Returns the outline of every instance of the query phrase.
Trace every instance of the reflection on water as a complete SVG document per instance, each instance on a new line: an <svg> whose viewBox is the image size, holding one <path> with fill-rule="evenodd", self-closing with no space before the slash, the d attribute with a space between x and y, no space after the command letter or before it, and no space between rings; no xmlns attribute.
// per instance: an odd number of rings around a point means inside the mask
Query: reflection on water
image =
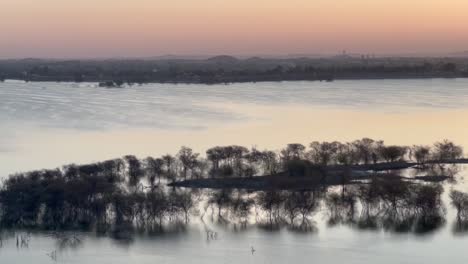
<svg viewBox="0 0 468 264"><path fill-rule="evenodd" d="M332 140L347 141L363 137L380 138L391 144L428 144L446 138L468 147L468 124L465 119L468 114L468 79L437 80L384 80L338 81L330 83L310 82L292 82L224 85L182 85L156 84L116 89L97 88L95 84L31 83L0 83L0 120L2 127L0 134L0 159L3 165L0 169L0 178L14 172L47 167L53 167L72 162L84 163L132 154L139 156L156 155L175 152L181 145L188 145L201 152L214 145L235 144L273 149L278 149L291 142L310 142L314 140Z"/></svg>
<svg viewBox="0 0 468 264"><path fill-rule="evenodd" d="M257 224L254 218L247 225L235 220L236 214L224 210L219 218L217 208L208 208L203 217L193 217L188 224L181 222L175 225L166 227L162 230L152 230L145 232L136 228L129 232L120 233L113 232L105 234L92 232L63 231L5 230L1 232L0 260L10 263L103 263L187 263L237 263L241 262L254 263L283 263L287 261L293 261L297 263L308 263L312 260L322 263L336 263L340 262L361 263L436 263L449 258L452 263L463 263L466 259L463 249L467 243L466 229L459 227L464 224L456 222L453 210L448 206L448 214L431 222L417 222L415 232L409 231L407 223L414 223L411 216L400 218L382 214L376 214L379 210L371 205L369 210L345 202L335 209L327 202L321 205L317 214L312 217L306 225L301 225L302 219L298 219L298 225L290 225L287 221L280 224L273 224L266 220L260 220ZM445 184L445 192L452 188L452 184ZM342 218L338 221L331 219L340 214ZM428 232L421 232L419 228L425 228Z"/></svg>
<svg viewBox="0 0 468 264"><path fill-rule="evenodd" d="M468 148L468 80L439 80L387 80L339 81L330 83L308 82L294 82L224 85L150 85L120 89L103 89L90 84L24 83L0 83L0 177L16 171L55 167L72 162L82 163L123 156L130 153L140 156L174 153L181 145L188 145L201 152L214 145L233 144L278 149L291 142L310 142L314 140L333 140L348 141L365 136L384 139L388 144L429 144L446 137ZM457 220L456 213L449 204L448 195L451 188L467 191L462 172L457 178L457 183L445 183L442 198L447 213L440 219L436 213L422 222L406 211L383 213L372 205L363 212L351 197L340 200L330 198L322 203L313 217L304 221L299 217L292 225L270 221L232 222L228 216L220 217L208 207L186 225L182 222L161 231L142 232L137 229L109 233L65 232L37 232L30 230L0 231L0 263L7 263L227 263L313 263L438 263L449 260L453 263L466 263L467 223ZM27 244L21 244L22 236Z"/></svg>
<svg viewBox="0 0 468 264"><path fill-rule="evenodd" d="M194 191L193 196L206 204L193 212L192 217L188 223L182 220L169 223L162 228L147 229L136 226L95 232L73 231L1 230L0 261L7 263L110 263L187 263L260 263L282 263L289 261L308 263L312 260L322 263L336 263L340 262L361 263L436 263L449 258L452 263L464 263L466 256L463 250L468 239L465 221L458 221L456 210L449 204L448 194L452 189L468 190L462 183L467 171L466 166L456 176L456 181L444 183L442 188L409 184L405 188L387 189L387 193L377 193L372 185L349 185L343 190L339 187L302 193L283 193L281 214L278 207L270 206L267 197L261 197L262 193L242 193L247 197L255 197L256 203L248 211L247 215L238 202L239 196L237 192L231 193L230 205L223 204L222 199L215 199L220 192ZM437 192L434 200L430 199L430 190ZM416 195L408 197L406 191ZM442 190L441 199L437 198Z"/></svg>

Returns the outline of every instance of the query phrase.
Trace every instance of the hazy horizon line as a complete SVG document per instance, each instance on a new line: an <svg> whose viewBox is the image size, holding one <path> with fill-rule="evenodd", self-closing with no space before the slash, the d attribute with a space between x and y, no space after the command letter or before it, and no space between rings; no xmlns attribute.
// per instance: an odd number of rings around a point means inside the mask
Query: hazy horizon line
<svg viewBox="0 0 468 264"><path fill-rule="evenodd" d="M417 57L421 58L425 57L440 58L449 57L453 58L460 57L468 57L468 49L463 51L445 52L400 52L396 53L374 52L349 52L345 50L334 53L330 52L316 53L313 52L309 53L265 53L215 53L211 54L195 53L170 53L158 55L136 56L64 56L22 56L4 57L0 56L0 60L83 60L87 60L132 59L148 60L157 59L199 59L201 60L219 56L228 56L240 59L245 59L255 57L270 59L301 58L299 57L316 58L327 58L339 56L345 56L356 57L365 56L390 58L405 57Z"/></svg>

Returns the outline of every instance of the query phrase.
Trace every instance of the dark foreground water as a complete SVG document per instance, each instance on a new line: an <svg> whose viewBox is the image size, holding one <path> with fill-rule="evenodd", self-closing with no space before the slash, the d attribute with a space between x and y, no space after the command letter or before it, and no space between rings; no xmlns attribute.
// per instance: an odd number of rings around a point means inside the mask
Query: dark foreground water
<svg viewBox="0 0 468 264"><path fill-rule="evenodd" d="M3 245L0 249L0 257L1 263L107 263L263 263L311 263L440 263L446 261L453 263L466 263L467 256L466 249L468 242L468 231L457 230L455 225L456 219L454 210L450 206L447 198L449 189L468 190L464 178L467 174L466 168L456 178L458 183L444 183L445 191L443 195L447 212L444 223L436 229L426 232L398 232L367 226L340 224L333 226L328 224L328 213L324 203L313 218L311 228L307 231L292 230L287 227L272 230L257 225L253 217L244 229L226 216L226 221L220 222L208 211L201 222L200 217L194 216L188 224L177 228L168 229L163 233L134 233L125 237L111 235L99 236L94 233L78 232L36 232L4 230L2 233ZM26 245L17 244L16 237L31 237ZM207 237L206 230L217 233L215 237ZM65 238L76 239L80 242L65 243ZM256 250L252 255L251 246Z"/></svg>

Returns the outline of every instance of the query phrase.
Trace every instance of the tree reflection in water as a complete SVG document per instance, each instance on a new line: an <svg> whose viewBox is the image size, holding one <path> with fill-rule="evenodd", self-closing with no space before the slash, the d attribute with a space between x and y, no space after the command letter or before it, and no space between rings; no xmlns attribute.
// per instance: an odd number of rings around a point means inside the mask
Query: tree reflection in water
<svg viewBox="0 0 468 264"><path fill-rule="evenodd" d="M423 234L436 230L445 224L446 209L441 197L444 190L441 181L454 178L459 171L459 163L467 162L461 156L461 148L448 141L437 142L433 147L415 146L410 148L399 146L385 146L382 142L366 138L349 143L331 142L312 142L309 150L301 144L290 144L279 152L252 150L239 146L215 147L207 151L207 160L201 158L189 148L183 147L176 156L166 155L160 158L147 158L140 160L134 156L128 155L122 158L84 165L71 164L58 169L34 171L12 175L4 182L0 191L0 219L2 228L8 230L32 230L45 232L53 230L58 249L81 247L84 242L80 235L66 233L84 231L99 236L111 237L123 245L133 244L135 237L145 236L153 238L187 234L190 225L198 221L204 226L204 231L209 241L216 241L219 233L208 226L212 224L223 230L242 232L254 227L274 232L286 228L292 232L309 233L318 231L314 218L315 214L326 215L329 227L344 225L361 230L384 230L389 232ZM457 233L466 232L468 224L468 194L452 190L450 194L451 204L457 211L457 220L453 230ZM178 188L166 184L188 178L209 183L224 182L225 188L216 189ZM0 233L0 247L10 237ZM416 174L410 177L404 173L413 166ZM237 184L250 188L236 188ZM262 173L267 176L260 177L254 176Z"/></svg>

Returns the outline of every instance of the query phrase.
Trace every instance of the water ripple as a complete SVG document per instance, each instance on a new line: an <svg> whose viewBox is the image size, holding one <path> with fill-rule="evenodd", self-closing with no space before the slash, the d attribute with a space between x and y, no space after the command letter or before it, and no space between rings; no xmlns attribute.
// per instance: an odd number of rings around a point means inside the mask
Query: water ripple
<svg viewBox="0 0 468 264"><path fill-rule="evenodd" d="M99 88L96 84L90 83L77 84L73 83L38 83L8 82L0 83L0 120L11 120L38 123L45 126L81 128L105 128L109 126L125 127L132 126L167 128L179 127L190 128L199 128L210 122L217 123L248 119L249 113L224 109L222 104L279 106L290 104L312 106L323 106L341 109L345 108L366 109L373 111L404 111L409 108L427 109L442 108L446 109L461 108L468 108L468 79L429 79L427 80L371 80L320 82L290 82L219 85L194 85L151 84L114 89Z"/></svg>

